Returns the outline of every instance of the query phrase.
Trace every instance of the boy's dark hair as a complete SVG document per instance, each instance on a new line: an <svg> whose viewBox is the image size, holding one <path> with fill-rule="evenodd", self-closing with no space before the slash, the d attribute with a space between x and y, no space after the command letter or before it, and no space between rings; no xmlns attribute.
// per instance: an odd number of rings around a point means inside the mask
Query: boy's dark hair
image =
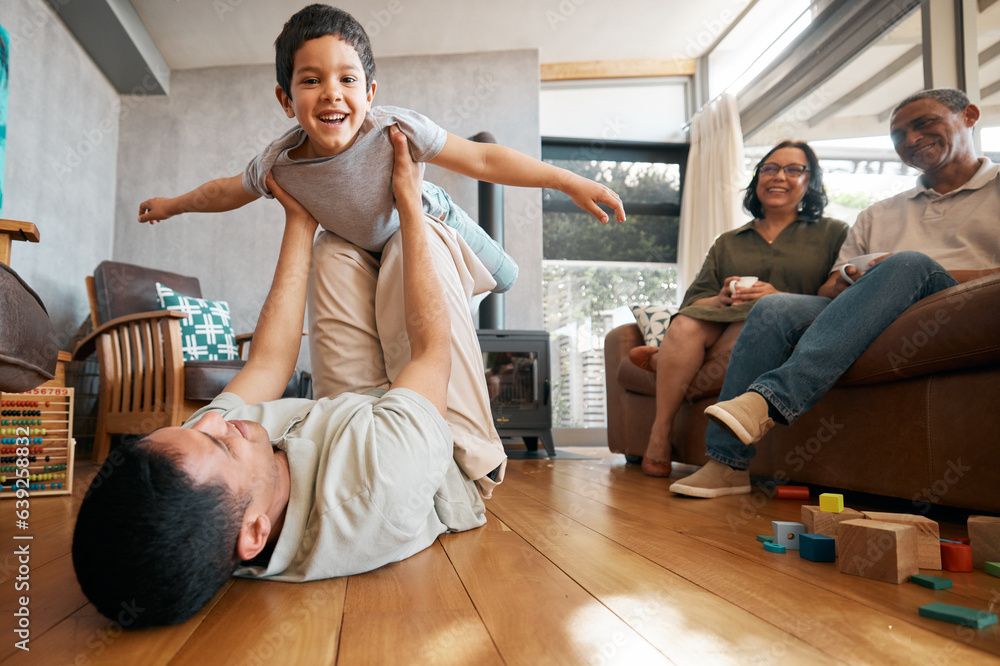
<svg viewBox="0 0 1000 666"><path fill-rule="evenodd" d="M294 67L294 58L296 53L306 41L329 35L336 36L353 47L357 53L365 71L366 81L366 89L369 93L375 76L375 63L368 35L359 22L350 14L340 9L328 5L314 4L304 8L292 16L285 24L282 31L275 42L277 82L291 100L291 78Z"/></svg>
<svg viewBox="0 0 1000 666"><path fill-rule="evenodd" d="M926 89L913 94L901 101L893 110L891 116L895 116L902 108L913 102L923 99L931 99L943 105L949 109L954 113L960 113L971 103L966 93L960 90L951 88L941 88L939 89Z"/></svg>
<svg viewBox="0 0 1000 666"><path fill-rule="evenodd" d="M756 190L759 180L760 167L765 164L773 153L783 148L797 148L803 151L806 156L809 170L807 176L809 180L806 192L802 200L800 210L800 216L810 220L817 220L821 218L828 200L823 183L822 172L818 159L815 153L807 143L787 140L780 143L770 150L755 166L752 179L747 189L743 202L744 209L756 219L761 219L763 215L763 207L757 195Z"/></svg>
<svg viewBox="0 0 1000 666"><path fill-rule="evenodd" d="M75 571L83 592L102 614L130 628L176 624L193 616L221 589L239 563L235 551L243 514L249 501L234 496L223 484L196 484L180 467L180 457L156 450L141 440L114 450L92 482L82 502L73 536L72 555ZM127 622L122 620L123 609L129 613Z"/></svg>

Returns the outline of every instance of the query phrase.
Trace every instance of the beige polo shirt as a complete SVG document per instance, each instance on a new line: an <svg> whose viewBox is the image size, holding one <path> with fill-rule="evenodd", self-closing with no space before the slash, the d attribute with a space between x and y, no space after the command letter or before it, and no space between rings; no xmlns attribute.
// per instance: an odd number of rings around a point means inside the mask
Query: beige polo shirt
<svg viewBox="0 0 1000 666"><path fill-rule="evenodd" d="M939 194L925 185L921 176L915 188L874 204L860 213L841 249L836 263L830 272L835 271L853 257L876 252L920 251L950 270L978 270L1000 267L1000 167L986 158L980 158L980 168L964 186L946 194Z"/></svg>
<svg viewBox="0 0 1000 666"><path fill-rule="evenodd" d="M387 392L379 388L364 394L346 393L332 399L285 399L249 405L234 393L223 393L191 417L185 425L189 427L209 411L217 411L225 418L258 421L267 431L273 445L287 453L291 486L284 524L267 566L240 566L234 575L297 582L357 574L406 558L430 546L440 533L477 528L485 523L485 508L474 483L460 471L452 456L452 434L447 424L430 402L412 390L398 387Z"/></svg>

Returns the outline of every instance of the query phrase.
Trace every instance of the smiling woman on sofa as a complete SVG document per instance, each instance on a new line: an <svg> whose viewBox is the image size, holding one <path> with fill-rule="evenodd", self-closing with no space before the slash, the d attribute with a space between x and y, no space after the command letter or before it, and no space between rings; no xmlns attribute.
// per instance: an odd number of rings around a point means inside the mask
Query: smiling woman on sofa
<svg viewBox="0 0 1000 666"><path fill-rule="evenodd" d="M629 355L638 366L656 371L656 416L642 463L643 472L652 476L670 476L671 426L691 383L704 362L706 351L724 336L735 339L754 302L765 295L782 292L814 294L826 280L849 228L844 222L822 216L827 200L817 156L806 143L787 141L776 146L756 164L743 204L754 219L741 227L718 236L694 282L687 291L680 310L672 319L660 347L635 347Z"/></svg>

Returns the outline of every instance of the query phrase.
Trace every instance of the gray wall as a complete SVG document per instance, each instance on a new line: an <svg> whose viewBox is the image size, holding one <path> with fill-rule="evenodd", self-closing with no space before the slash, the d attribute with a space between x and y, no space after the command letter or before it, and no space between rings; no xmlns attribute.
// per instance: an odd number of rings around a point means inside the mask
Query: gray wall
<svg viewBox="0 0 1000 666"><path fill-rule="evenodd" d="M172 74L169 97L124 97L121 114L114 237L114 259L199 276L205 297L229 300L237 332L252 330L269 286L279 247L283 213L275 201L258 200L240 210L222 214L189 214L153 226L136 223L139 202L153 196L175 196L210 179L240 173L249 158L291 125L275 99L273 66L248 66L179 71ZM379 59L375 103L417 109L460 137L490 130L500 142L537 158L540 153L539 118L539 65L536 51L507 52ZM505 193L506 245L521 267L518 283L506 297L507 328L541 328L541 191L509 187ZM432 168L427 176L447 189L460 205L475 213L477 196L473 180ZM299 365L306 368L308 360L303 354Z"/></svg>
<svg viewBox="0 0 1000 666"><path fill-rule="evenodd" d="M67 349L71 336L90 313L84 279L100 261L110 257L115 219L116 169L119 139L119 96L44 0L5 0L0 3L0 22L11 34L9 97L4 194L2 218L32 222L39 228L41 243L14 242L11 265L39 294L53 319L62 347Z"/></svg>

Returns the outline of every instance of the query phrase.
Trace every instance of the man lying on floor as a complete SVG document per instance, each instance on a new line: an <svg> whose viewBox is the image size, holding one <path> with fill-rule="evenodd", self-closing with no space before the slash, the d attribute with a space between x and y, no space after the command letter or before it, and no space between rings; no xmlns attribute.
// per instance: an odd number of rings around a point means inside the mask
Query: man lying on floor
<svg viewBox="0 0 1000 666"><path fill-rule="evenodd" d="M361 251L348 246L322 260L337 263L334 273L347 279L344 291L374 305L374 292L400 294L395 320L406 330L377 329L395 344L408 340L410 359L386 387L317 400L278 399L296 366L316 221L270 179L269 186L286 210L285 228L275 277L261 313L248 362L220 396L181 427L161 429L112 453L83 499L71 550L77 577L86 596L106 617L115 618L125 605L139 610L136 627L181 623L195 614L235 575L286 581L304 581L360 573L406 558L430 546L441 532L473 529L485 523L485 508L476 485L453 460L453 435L445 419L447 390L452 373L452 322L470 316L467 309L456 311L446 295L463 279L461 255L449 249L449 232L422 212L420 176L401 132L392 132L397 155L392 182L402 228L377 260L353 255ZM366 288L349 272L367 269ZM401 281L403 289L383 287L382 280ZM502 464L490 475L493 485L502 477ZM464 353L482 359L478 348ZM480 364L476 381L485 382Z"/></svg>

